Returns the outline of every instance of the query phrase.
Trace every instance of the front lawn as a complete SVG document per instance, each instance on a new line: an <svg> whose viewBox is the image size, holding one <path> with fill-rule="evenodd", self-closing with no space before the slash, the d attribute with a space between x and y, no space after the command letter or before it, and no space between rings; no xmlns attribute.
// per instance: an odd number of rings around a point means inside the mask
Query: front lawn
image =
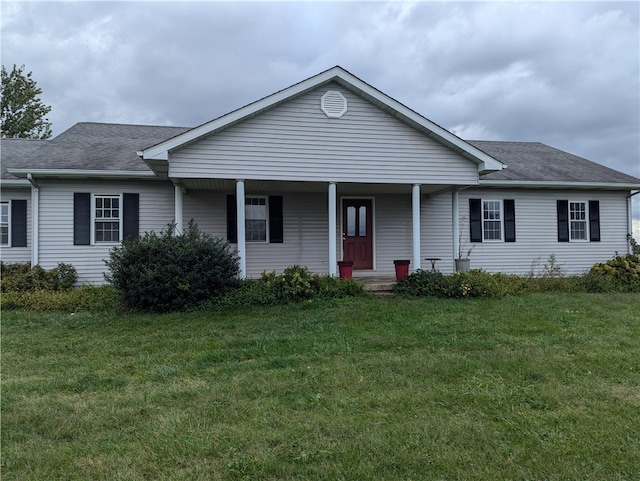
<svg viewBox="0 0 640 481"><path fill-rule="evenodd" d="M640 474L640 294L529 294L500 300L471 300L382 298L315 301L280 307L152 315L4 311L2 315L2 479L7 480L164 480L504 480L639 480Z"/></svg>

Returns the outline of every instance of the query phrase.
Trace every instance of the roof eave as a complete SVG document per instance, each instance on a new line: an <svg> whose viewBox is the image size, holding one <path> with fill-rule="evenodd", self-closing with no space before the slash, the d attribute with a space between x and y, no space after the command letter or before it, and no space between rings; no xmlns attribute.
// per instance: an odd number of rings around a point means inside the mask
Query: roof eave
<svg viewBox="0 0 640 481"><path fill-rule="evenodd" d="M100 170L64 169L8 169L9 173L17 177L26 179L29 173L34 177L43 178L87 178L110 179L152 179L158 177L153 171L134 171L116 170L112 171Z"/></svg>
<svg viewBox="0 0 640 481"><path fill-rule="evenodd" d="M504 180L485 180L479 179L479 186L484 187L495 187L518 188L523 188L532 187L548 189L561 189L565 188L572 189L586 189L609 190L636 190L640 189L640 184L628 183L579 182L553 181L526 181Z"/></svg>
<svg viewBox="0 0 640 481"><path fill-rule="evenodd" d="M30 182L26 178L24 179L2 179L0 180L0 184L4 187L27 187L31 186Z"/></svg>

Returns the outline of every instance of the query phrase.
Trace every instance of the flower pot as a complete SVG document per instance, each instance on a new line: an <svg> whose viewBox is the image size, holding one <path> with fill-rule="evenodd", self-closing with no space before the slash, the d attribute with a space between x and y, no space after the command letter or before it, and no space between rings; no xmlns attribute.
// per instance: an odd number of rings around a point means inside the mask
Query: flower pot
<svg viewBox="0 0 640 481"><path fill-rule="evenodd" d="M353 261L347 260L345 261L338 261L339 275L340 279L352 279L353 271Z"/></svg>
<svg viewBox="0 0 640 481"><path fill-rule="evenodd" d="M467 259L455 259L455 264L456 272L468 272L470 269L470 259L466 258Z"/></svg>
<svg viewBox="0 0 640 481"><path fill-rule="evenodd" d="M396 278L398 281L403 279L408 275L410 260L394 260L395 269L396 273Z"/></svg>

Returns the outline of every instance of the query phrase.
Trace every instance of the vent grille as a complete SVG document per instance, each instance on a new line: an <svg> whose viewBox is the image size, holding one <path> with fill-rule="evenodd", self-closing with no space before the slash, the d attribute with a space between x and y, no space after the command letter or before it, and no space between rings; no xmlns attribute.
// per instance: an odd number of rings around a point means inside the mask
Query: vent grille
<svg viewBox="0 0 640 481"><path fill-rule="evenodd" d="M329 90L321 97L321 109L328 118L341 118L347 111L347 99L343 96L341 92L333 90Z"/></svg>

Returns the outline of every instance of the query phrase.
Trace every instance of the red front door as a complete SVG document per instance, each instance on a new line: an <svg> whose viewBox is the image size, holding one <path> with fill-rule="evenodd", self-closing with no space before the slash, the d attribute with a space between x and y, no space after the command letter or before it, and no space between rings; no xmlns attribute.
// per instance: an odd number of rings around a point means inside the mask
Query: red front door
<svg viewBox="0 0 640 481"><path fill-rule="evenodd" d="M353 260L353 269L373 269L373 263L372 204L371 199L343 199L343 260Z"/></svg>

